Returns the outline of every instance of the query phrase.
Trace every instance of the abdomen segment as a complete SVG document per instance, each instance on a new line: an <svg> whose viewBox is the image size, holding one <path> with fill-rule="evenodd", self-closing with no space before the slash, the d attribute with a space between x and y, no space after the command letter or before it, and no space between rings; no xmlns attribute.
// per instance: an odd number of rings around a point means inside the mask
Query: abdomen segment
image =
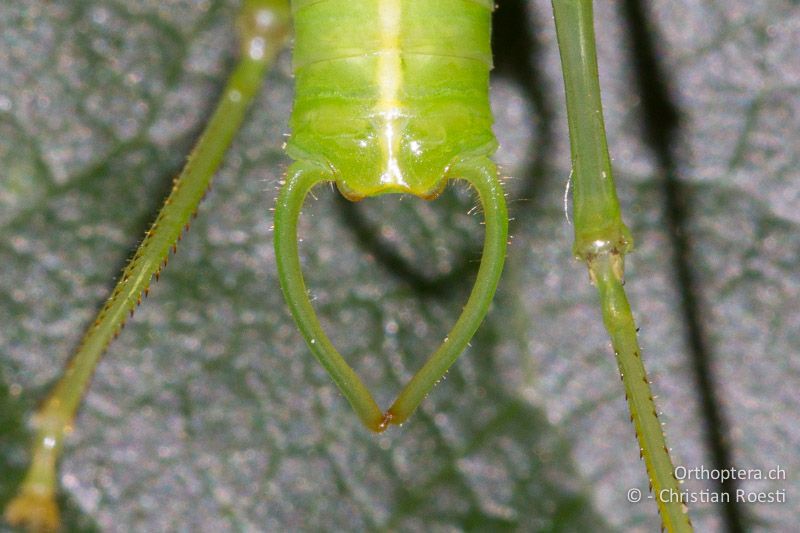
<svg viewBox="0 0 800 533"><path fill-rule="evenodd" d="M434 194L449 165L460 156L474 154L491 155L495 149L488 95L488 78L491 65L490 40L491 2L464 0L301 0L292 3L295 19L295 44L294 67L297 80L295 106L291 119L292 135L287 151L295 159L314 160L331 168L342 191L353 198L383 192L409 192L423 196Z"/></svg>

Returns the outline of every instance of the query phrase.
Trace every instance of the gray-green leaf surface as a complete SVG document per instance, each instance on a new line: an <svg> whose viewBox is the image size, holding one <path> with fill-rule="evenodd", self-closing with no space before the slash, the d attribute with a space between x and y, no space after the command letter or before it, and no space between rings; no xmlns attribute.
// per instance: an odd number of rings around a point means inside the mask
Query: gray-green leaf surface
<svg viewBox="0 0 800 533"><path fill-rule="evenodd" d="M306 348L282 301L274 266L270 210L287 158L280 152L292 98L289 54L285 54L250 114L196 220L147 300L102 361L67 445L60 475L66 523L72 528L127 530L362 530L437 531L472 530L654 531L658 526L614 361L585 268L571 259L571 234L562 202L569 161L561 78L549 3L536 0L522 25L534 36L535 50L525 49L539 82L533 94L506 67L493 83L500 152L514 221L506 271L491 313L466 352L407 424L377 437L367 432ZM26 419L52 383L145 230L213 105L235 53L232 23L235 1L31 2L18 0L0 5L0 477L0 505L10 498L26 464ZM689 266L698 282L702 322L710 343L715 392L727 419L733 467L757 469L785 468L787 480L740 482L745 492L786 489L787 504L747 504L741 509L752 527L788 531L798 518L791 497L800 494L799 374L800 149L800 8L791 2L652 2L650 13L675 100L683 114L675 165L688 193ZM317 308L335 344L385 405L449 330L469 292L483 234L468 191L457 188L436 203L388 196L347 207L327 188L308 203L300 226L305 274ZM633 78L629 40L616 2L596 2L598 49L609 139L623 210L638 245L628 261L627 286L639 322L644 353L676 463L689 467L712 466L681 313L658 165L641 133L642 113ZM723 530L722 506L700 503L691 507L698 531ZM707 481L686 481L689 491L715 487ZM628 489L642 490L644 502L628 503Z"/></svg>

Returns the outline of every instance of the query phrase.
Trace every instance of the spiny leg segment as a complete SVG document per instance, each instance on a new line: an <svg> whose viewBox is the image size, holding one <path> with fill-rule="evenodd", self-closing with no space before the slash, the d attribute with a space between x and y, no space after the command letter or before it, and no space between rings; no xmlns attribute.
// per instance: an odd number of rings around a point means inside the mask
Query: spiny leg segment
<svg viewBox="0 0 800 533"><path fill-rule="evenodd" d="M391 424L400 424L408 418L463 351L485 316L495 292L505 259L507 235L507 214L504 196L494 163L485 156L459 162L449 169L446 179L464 179L477 191L485 215L485 235L483 255L474 287L461 315L443 343L405 387L389 410L383 413L365 385L334 347L322 327L310 302L302 275L297 242L297 223L304 200L309 191L320 182L334 180L330 171L313 163L297 162L291 166L277 202L275 213L275 242L277 265L282 288L292 314L311 351L331 376L367 428L377 432L383 431Z"/></svg>
<svg viewBox="0 0 800 533"><path fill-rule="evenodd" d="M151 278L157 277L197 209L226 150L239 127L251 100L259 91L264 75L285 43L290 31L288 2L284 0L245 0L238 19L241 50L240 58L229 79L214 113L180 175L175 179L172 190L158 215L107 301L88 330L58 383L33 418L33 424L36 431L31 464L17 495L6 507L5 516L8 522L39 531L56 530L59 523L58 507L55 501L57 464L65 435L69 433L74 416L98 362L108 345L119 333L128 317L147 295Z"/></svg>
<svg viewBox="0 0 800 533"><path fill-rule="evenodd" d="M591 281L597 287L602 308L605 327L610 335L625 389L631 417L664 528L671 532L691 532L692 528L686 505L680 501L679 487L661 426L638 344L636 328L624 289L624 254L632 248L632 239L622 220L614 186L603 121L595 46L592 0L552 0L565 84L574 186L573 199L573 212L575 223L574 255L587 263Z"/></svg>

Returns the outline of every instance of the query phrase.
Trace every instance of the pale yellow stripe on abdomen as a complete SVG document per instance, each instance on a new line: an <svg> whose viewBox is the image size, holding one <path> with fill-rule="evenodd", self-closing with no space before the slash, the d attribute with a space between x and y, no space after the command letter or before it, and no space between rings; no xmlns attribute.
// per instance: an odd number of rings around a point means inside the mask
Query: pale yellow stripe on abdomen
<svg viewBox="0 0 800 533"><path fill-rule="evenodd" d="M379 0L378 13L382 37L377 70L377 82L379 89L379 97L374 111L379 120L380 142L385 167L380 179L381 183L403 186L407 185L397 161L400 145L399 121L400 117L400 103L398 99L403 81L401 63L400 35L402 12L401 0Z"/></svg>

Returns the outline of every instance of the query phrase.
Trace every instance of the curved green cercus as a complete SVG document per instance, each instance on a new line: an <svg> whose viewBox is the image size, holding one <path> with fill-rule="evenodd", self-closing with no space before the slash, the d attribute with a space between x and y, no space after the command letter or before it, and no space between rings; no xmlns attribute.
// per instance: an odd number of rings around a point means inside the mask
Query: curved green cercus
<svg viewBox="0 0 800 533"><path fill-rule="evenodd" d="M297 224L302 206L308 192L316 185L324 181L331 181L332 177L327 170L308 162L295 162L290 167L276 203L274 222L274 242L277 266L280 283L291 312L309 348L333 379L366 427L374 431L381 430L383 414L367 388L334 347L324 331L310 302L302 274L297 241Z"/></svg>
<svg viewBox="0 0 800 533"><path fill-rule="evenodd" d="M485 243L479 271L469 299L460 316L443 343L405 387L387 412L383 414L367 388L334 347L320 324L309 298L302 274L297 241L297 224L303 202L309 191L320 182L335 180L330 171L312 162L296 162L290 167L275 208L275 252L281 286L292 314L311 351L329 373L366 427L375 432L382 432L391 424L400 424L405 421L463 351L487 313L502 271L505 257L507 234L507 214L503 190L498 178L495 165L485 156L455 164L444 179L465 179L478 193L485 216Z"/></svg>
<svg viewBox="0 0 800 533"><path fill-rule="evenodd" d="M34 418L36 433L32 453L32 462L16 497L6 506L5 517L10 523L23 524L37 531L58 529L58 510L55 501L57 463L65 435L70 431L73 418L100 357L148 292L151 279L158 276L197 209L224 154L240 126L250 102L261 86L265 73L285 43L290 31L288 3L284 0L245 0L239 18L240 38L242 53L228 80L216 109L179 176L174 180L173 187L156 219L121 276L111 295L89 328L61 378Z"/></svg>
<svg viewBox="0 0 800 533"><path fill-rule="evenodd" d="M669 532L692 532L687 506L681 502L678 484L641 357L635 325L624 289L624 254L632 248L631 234L622 220L613 180L603 120L594 35L592 0L552 0L564 79L571 149L575 231L574 254L587 263L591 279L598 289L605 326L611 338L624 386L632 420L663 525Z"/></svg>
<svg viewBox="0 0 800 533"><path fill-rule="evenodd" d="M459 318L442 344L401 392L387 413L387 423L400 424L408 418L466 347L488 311L503 269L506 253L508 218L503 189L498 178L495 164L486 157L479 157L453 166L448 172L447 179L464 179L477 191L485 217L485 228L484 247L477 277L470 296Z"/></svg>

